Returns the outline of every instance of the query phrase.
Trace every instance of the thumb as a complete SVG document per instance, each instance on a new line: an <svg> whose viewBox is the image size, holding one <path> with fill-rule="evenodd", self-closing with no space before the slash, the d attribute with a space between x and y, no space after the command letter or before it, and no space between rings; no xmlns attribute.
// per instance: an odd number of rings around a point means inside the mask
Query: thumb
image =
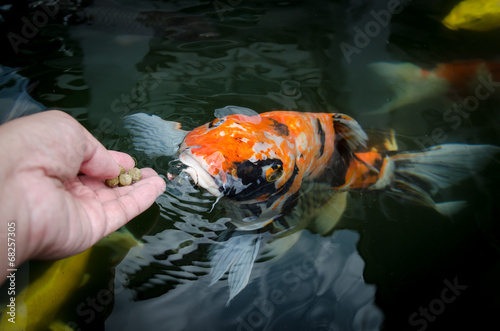
<svg viewBox="0 0 500 331"><path fill-rule="evenodd" d="M94 137L87 131L85 130L86 141L83 161L80 168L81 172L89 176L101 179L108 179L117 177L120 173L120 165L127 170L133 167L135 163L131 156L125 153L109 151Z"/></svg>

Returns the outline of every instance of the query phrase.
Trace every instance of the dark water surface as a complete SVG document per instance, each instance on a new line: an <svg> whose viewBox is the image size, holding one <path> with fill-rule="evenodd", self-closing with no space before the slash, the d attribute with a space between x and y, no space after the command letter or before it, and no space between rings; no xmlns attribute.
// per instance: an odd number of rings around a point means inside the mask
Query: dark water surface
<svg viewBox="0 0 500 331"><path fill-rule="evenodd" d="M452 121L446 121L442 115L467 96L443 92L399 107L390 113L369 114L396 99L398 91L411 82L380 77L369 66L377 62L409 63L429 70L439 63L476 59L500 62L500 36L498 31L479 33L448 30L439 22L458 1L384 1L380 0L296 1L98 1L52 1L47 8L40 2L4 1L0 8L1 51L0 56L0 120L49 109L62 109L75 117L108 148L136 155L140 167L149 166L166 175L169 159L152 160L134 150L128 133L123 127L123 117L140 111L182 123L187 130L212 120L214 109L232 104L260 111L281 110L346 113L358 120L365 130L395 130L400 148L417 150L440 143L500 144L500 100L498 91ZM225 307L229 292L225 279L210 287L208 250L227 222L222 209L211 210L215 199L198 192L177 196L167 191L152 208L129 224L129 230L144 241L132 249L121 263L101 274L61 310L60 319L81 329L140 330L451 330L459 327L479 330L496 323L500 304L500 265L499 172L498 161L493 160L487 168L438 195L438 201L467 200L469 206L449 219L431 209L403 203L382 194L350 194L346 211L333 233L323 236L305 230L280 258L259 260L254 267L248 286ZM103 297L107 289L114 287L114 297ZM393 15L383 16L396 3ZM95 264L106 263L95 257Z"/></svg>

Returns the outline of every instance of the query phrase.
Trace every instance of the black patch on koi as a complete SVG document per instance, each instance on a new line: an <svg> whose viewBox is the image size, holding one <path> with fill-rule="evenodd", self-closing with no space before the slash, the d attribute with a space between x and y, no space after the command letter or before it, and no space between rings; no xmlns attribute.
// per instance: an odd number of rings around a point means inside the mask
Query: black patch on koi
<svg viewBox="0 0 500 331"><path fill-rule="evenodd" d="M209 129L218 127L219 126L226 120L222 119L217 119L219 118L215 119L208 124L208 127Z"/></svg>
<svg viewBox="0 0 500 331"><path fill-rule="evenodd" d="M326 136L325 138L325 133L323 129L322 125L319 119L317 119L317 134L319 135L320 141L321 146L320 147L319 156L321 157L322 156L324 152L325 142Z"/></svg>
<svg viewBox="0 0 500 331"><path fill-rule="evenodd" d="M373 164L371 165L374 167L378 170L380 171L383 165L385 159L382 156L381 158L377 158Z"/></svg>
<svg viewBox="0 0 500 331"><path fill-rule="evenodd" d="M353 154L349 147L344 139L342 139L335 144L335 148L329 164L323 176L328 180L333 187L336 187L344 185L346 181L346 176Z"/></svg>
<svg viewBox="0 0 500 331"><path fill-rule="evenodd" d="M271 207L274 202L283 195L287 193L288 193L295 180L295 179L299 172L299 170L296 164L294 164L294 170L291 176L279 189L276 193L267 200L267 207Z"/></svg>
<svg viewBox="0 0 500 331"><path fill-rule="evenodd" d="M237 177L242 179L242 183L245 185L254 183L258 180L265 179L265 175L262 168L266 166L270 166L273 167L278 165L282 167L283 165L282 161L278 159L267 159L263 160L259 160L254 163L248 160L240 163L235 163L237 170Z"/></svg>
<svg viewBox="0 0 500 331"><path fill-rule="evenodd" d="M226 187L223 191L223 194L227 197L236 201L241 201L252 200L266 194L270 195L276 193L276 187L274 182L267 182L263 168L263 167L268 166L274 167L278 166L282 167L283 165L282 161L278 159L268 159L264 160L259 160L254 163L248 160L234 163L236 167L236 178L228 176Z"/></svg>
<svg viewBox="0 0 500 331"><path fill-rule="evenodd" d="M275 120L275 119L270 118L270 119L272 122L271 126L275 131L278 135L283 136L288 136L289 134L289 130L288 126Z"/></svg>

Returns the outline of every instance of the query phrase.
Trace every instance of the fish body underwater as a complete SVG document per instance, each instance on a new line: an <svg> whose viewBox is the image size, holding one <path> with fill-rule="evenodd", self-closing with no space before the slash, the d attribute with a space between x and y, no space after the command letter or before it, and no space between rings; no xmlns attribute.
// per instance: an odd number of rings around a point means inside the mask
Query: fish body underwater
<svg viewBox="0 0 500 331"><path fill-rule="evenodd" d="M131 248L137 245L142 245L125 227L103 238L92 247L79 254L52 262L46 261L40 267L43 272L34 278L30 277L28 285L16 293L15 300L17 307L14 317L8 314L8 306L0 310L0 330L74 330L64 322L60 315L77 292L89 284L91 279L96 278L99 273L103 271L102 267L96 267L92 257L99 253L99 258L107 262L110 268L120 262Z"/></svg>
<svg viewBox="0 0 500 331"><path fill-rule="evenodd" d="M302 182L320 182L329 186L334 197L338 194L354 190L380 191L406 201L430 207L445 215L456 212L465 206L463 201L435 203L432 197L440 189L451 186L484 166L500 151L499 147L488 145L445 144L417 152L397 151L395 142L388 141L380 146L370 145L367 135L356 121L347 115L336 113L308 113L288 111L275 111L259 114L249 109L233 106L216 110L216 119L189 132L180 130L180 123L164 121L158 117L141 113L128 116L125 124L133 134L134 146L151 156L176 155L173 170L167 177L173 182L188 182L202 187L221 200L235 229L230 236L213 250L211 265L212 283L217 282L228 270L228 280L231 300L248 282L251 270L263 242L268 242L276 229L288 229L287 216L300 199ZM344 203L342 194L339 205Z"/></svg>
<svg viewBox="0 0 500 331"><path fill-rule="evenodd" d="M462 29L482 32L489 31L500 28L500 1L496 0L468 0L458 3L442 21L443 24L448 28L452 30L457 30Z"/></svg>
<svg viewBox="0 0 500 331"><path fill-rule="evenodd" d="M370 70L382 79L383 83L388 85L394 94L390 101L386 102L380 107L370 112L372 114L388 113L403 107L421 102L426 99L449 97L453 98L460 97L464 98L470 95L477 95L483 100L493 97L499 97L495 88L500 80L500 64L496 62L488 62L480 60L467 60L444 63L439 63L430 69L424 69L412 63L403 62L399 63L383 62L376 62L369 65Z"/></svg>
<svg viewBox="0 0 500 331"><path fill-rule="evenodd" d="M130 6L122 5L111 0L100 0L94 1L89 5L85 6L70 2L59 7L58 17L60 16L63 24L77 25L82 24L91 25L101 30L113 29L121 33L114 40L119 44L126 45L142 39L149 39L152 35L181 43L217 38L219 35L212 22L204 16L179 12L171 12L160 10L143 10Z"/></svg>

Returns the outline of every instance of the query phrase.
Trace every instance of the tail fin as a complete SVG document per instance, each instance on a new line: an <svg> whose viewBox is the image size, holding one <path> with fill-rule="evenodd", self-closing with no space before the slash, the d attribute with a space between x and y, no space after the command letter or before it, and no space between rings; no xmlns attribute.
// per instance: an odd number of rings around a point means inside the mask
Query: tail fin
<svg viewBox="0 0 500 331"><path fill-rule="evenodd" d="M447 92L449 88L448 82L444 79L415 65L416 64L402 62L402 63L378 62L369 65L369 69L379 76L383 85L387 84L393 92L391 100L384 104L379 108L368 113L374 115L389 113L401 107L411 105L426 99L430 99L441 96Z"/></svg>
<svg viewBox="0 0 500 331"><path fill-rule="evenodd" d="M379 180L370 188L375 189L388 189L390 194L409 201L430 206L444 214L456 212L464 206L464 202L460 201L436 204L431 197L440 189L446 188L455 184L481 169L500 152L500 147L489 145L445 144L430 148L418 153L404 153L392 155L387 158L387 162L379 175Z"/></svg>

